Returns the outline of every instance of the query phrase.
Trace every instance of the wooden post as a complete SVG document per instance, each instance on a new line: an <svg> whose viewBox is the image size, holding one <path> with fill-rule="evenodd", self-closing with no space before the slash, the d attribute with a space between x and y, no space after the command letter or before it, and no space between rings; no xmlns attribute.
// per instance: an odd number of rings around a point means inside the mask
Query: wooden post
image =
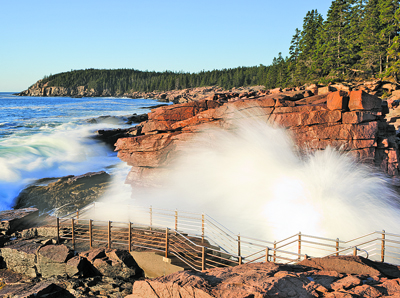
<svg viewBox="0 0 400 298"><path fill-rule="evenodd" d="M269 262L269 247L266 247L266 251L265 262Z"/></svg>
<svg viewBox="0 0 400 298"><path fill-rule="evenodd" d="M60 229L59 224L59 219L57 216L56 220L57 232L57 244L61 243L60 242L60 238L59 227Z"/></svg>
<svg viewBox="0 0 400 298"><path fill-rule="evenodd" d="M301 249L301 232L299 232L298 237L298 258L300 261Z"/></svg>
<svg viewBox="0 0 400 298"><path fill-rule="evenodd" d="M108 221L108 248L111 249L111 221Z"/></svg>
<svg viewBox="0 0 400 298"><path fill-rule="evenodd" d="M240 235L237 236L238 240L237 239L238 242L238 256L241 256L241 240Z"/></svg>
<svg viewBox="0 0 400 298"><path fill-rule="evenodd" d="M202 243L204 243L205 231L205 225L204 214L202 214Z"/></svg>
<svg viewBox="0 0 400 298"><path fill-rule="evenodd" d="M179 211L175 210L175 233L176 235L176 231L178 230L178 212Z"/></svg>
<svg viewBox="0 0 400 298"><path fill-rule="evenodd" d="M165 237L165 258L168 258L169 240L168 234L169 234L168 228L166 228Z"/></svg>
<svg viewBox="0 0 400 298"><path fill-rule="evenodd" d="M307 260L308 259L308 255L306 253L304 256L304 260Z"/></svg>
<svg viewBox="0 0 400 298"><path fill-rule="evenodd" d="M239 260L238 261L239 265L242 265L243 261L242 262L242 258L243 257L239 256Z"/></svg>
<svg viewBox="0 0 400 298"><path fill-rule="evenodd" d="M152 217L153 215L152 206L150 206L150 232L152 229Z"/></svg>
<svg viewBox="0 0 400 298"><path fill-rule="evenodd" d="M89 223L89 236L90 248L92 248L93 238L92 224L92 220L90 218Z"/></svg>
<svg viewBox="0 0 400 298"><path fill-rule="evenodd" d="M76 214L77 219L79 219L79 209L77 207Z"/></svg>
<svg viewBox="0 0 400 298"><path fill-rule="evenodd" d="M277 244L276 246L276 241L274 241L274 249L273 258L273 262L276 262L276 250Z"/></svg>
<svg viewBox="0 0 400 298"><path fill-rule="evenodd" d="M381 251L381 262L384 262L385 254L385 230L382 230L382 236Z"/></svg>
<svg viewBox="0 0 400 298"><path fill-rule="evenodd" d="M357 247L355 246L353 251L353 255L356 256L357 256Z"/></svg>
<svg viewBox="0 0 400 298"><path fill-rule="evenodd" d="M336 241L336 256L339 256L339 238L337 238Z"/></svg>
<svg viewBox="0 0 400 298"><path fill-rule="evenodd" d="M131 222L129 222L128 229L129 227L128 242L128 251L131 252L132 235L131 226Z"/></svg>
<svg viewBox="0 0 400 298"><path fill-rule="evenodd" d="M202 246L202 271L205 271L206 269L206 247L204 246Z"/></svg>
<svg viewBox="0 0 400 298"><path fill-rule="evenodd" d="M72 233L72 245L74 251L75 249L75 233L74 224L74 220L72 217L71 221Z"/></svg>

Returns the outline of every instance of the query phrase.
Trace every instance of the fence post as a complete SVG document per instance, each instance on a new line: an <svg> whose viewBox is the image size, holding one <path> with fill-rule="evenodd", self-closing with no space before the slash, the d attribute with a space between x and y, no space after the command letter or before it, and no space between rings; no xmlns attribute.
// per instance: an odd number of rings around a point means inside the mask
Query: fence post
<svg viewBox="0 0 400 298"><path fill-rule="evenodd" d="M72 217L71 221L72 233L72 242L73 250L75 250L75 233L74 224L74 220Z"/></svg>
<svg viewBox="0 0 400 298"><path fill-rule="evenodd" d="M79 219L79 209L77 207L76 214L77 219Z"/></svg>
<svg viewBox="0 0 400 298"><path fill-rule="evenodd" d="M241 256L241 240L240 235L237 236L238 240L237 239L238 242L238 256Z"/></svg>
<svg viewBox="0 0 400 298"><path fill-rule="evenodd" d="M90 248L92 248L93 238L92 224L92 220L90 218L89 223L89 236Z"/></svg>
<svg viewBox="0 0 400 298"><path fill-rule="evenodd" d="M128 242L128 250L130 254L131 251L132 235L131 226L131 222L129 222L128 229L129 227Z"/></svg>
<svg viewBox="0 0 400 298"><path fill-rule="evenodd" d="M176 235L176 231L178 230L178 212L179 211L175 210L175 233Z"/></svg>
<svg viewBox="0 0 400 298"><path fill-rule="evenodd" d="M337 238L336 241L336 256L339 256L339 238Z"/></svg>
<svg viewBox="0 0 400 298"><path fill-rule="evenodd" d="M153 213L152 206L150 206L150 232L152 229L152 219Z"/></svg>
<svg viewBox="0 0 400 298"><path fill-rule="evenodd" d="M381 251L381 262L384 262L385 252L385 230L382 230L382 236Z"/></svg>
<svg viewBox="0 0 400 298"><path fill-rule="evenodd" d="M204 246L202 246L202 271L205 271L206 269L206 247Z"/></svg>
<svg viewBox="0 0 400 298"><path fill-rule="evenodd" d="M269 262L269 247L266 247L266 251L265 262Z"/></svg>
<svg viewBox="0 0 400 298"><path fill-rule="evenodd" d="M61 243L60 242L59 226L59 219L57 216L56 220L57 232L57 244Z"/></svg>
<svg viewBox="0 0 400 298"><path fill-rule="evenodd" d="M357 256L357 247L355 246L353 251L353 255L356 256Z"/></svg>
<svg viewBox="0 0 400 298"><path fill-rule="evenodd" d="M111 249L111 221L108 221L108 248Z"/></svg>
<svg viewBox="0 0 400 298"><path fill-rule="evenodd" d="M276 250L277 244L276 246L276 241L274 241L274 249L273 258L273 262L276 262Z"/></svg>
<svg viewBox="0 0 400 298"><path fill-rule="evenodd" d="M301 249L301 232L299 232L298 237L298 258L300 261Z"/></svg>
<svg viewBox="0 0 400 298"><path fill-rule="evenodd" d="M169 240L168 234L169 234L168 228L166 228L165 237L165 258L168 258Z"/></svg>
<svg viewBox="0 0 400 298"><path fill-rule="evenodd" d="M205 227L204 216L204 212L202 215L202 243L204 243L205 231Z"/></svg>
<svg viewBox="0 0 400 298"><path fill-rule="evenodd" d="M239 262L238 260L239 265L242 265L243 261L241 256L239 256Z"/></svg>

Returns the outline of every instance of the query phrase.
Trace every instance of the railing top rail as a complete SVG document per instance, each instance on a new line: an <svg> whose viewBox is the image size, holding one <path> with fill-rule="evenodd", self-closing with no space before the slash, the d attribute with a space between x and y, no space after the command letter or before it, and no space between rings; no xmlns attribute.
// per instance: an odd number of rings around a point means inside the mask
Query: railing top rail
<svg viewBox="0 0 400 298"><path fill-rule="evenodd" d="M316 236L305 234L301 234L301 237L307 237L316 239L321 240L328 241L337 242L341 243L339 242L344 242L346 241L342 241L338 238L334 239L332 238L328 238Z"/></svg>
<svg viewBox="0 0 400 298"><path fill-rule="evenodd" d="M400 239L400 234L393 234L395 233L382 232L384 231L380 232L376 231L375 233L382 235L382 234L388 236L399 237Z"/></svg>
<svg viewBox="0 0 400 298"><path fill-rule="evenodd" d="M295 234L279 241L275 241L276 244L286 241L294 237L298 237L299 234L302 234L300 233L296 233L298 234Z"/></svg>
<svg viewBox="0 0 400 298"><path fill-rule="evenodd" d="M358 240L372 235L376 233L382 234L380 233L382 232L373 232L366 234L350 240L344 241L341 242L346 243L350 243L350 242Z"/></svg>

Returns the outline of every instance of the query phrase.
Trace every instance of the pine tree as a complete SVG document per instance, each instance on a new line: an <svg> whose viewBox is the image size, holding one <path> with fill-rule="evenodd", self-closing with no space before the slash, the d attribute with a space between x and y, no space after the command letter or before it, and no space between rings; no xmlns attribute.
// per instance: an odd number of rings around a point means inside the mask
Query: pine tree
<svg viewBox="0 0 400 298"><path fill-rule="evenodd" d="M348 69L351 62L351 52L348 38L350 31L351 9L352 8L351 1L345 0L334 0L329 8L326 21L324 23L324 32L321 38L325 40L320 51L323 53L323 69L326 73L331 72L337 75L340 74L344 74Z"/></svg>
<svg viewBox="0 0 400 298"><path fill-rule="evenodd" d="M315 54L317 42L316 37L321 29L322 28L323 20L322 16L318 12L317 10L312 10L307 13L303 21L303 28L301 32L301 36L299 41L298 48L299 52L296 65L296 74L304 78L308 78L313 72L314 64L316 63L315 58Z"/></svg>
<svg viewBox="0 0 400 298"><path fill-rule="evenodd" d="M386 71L389 66L389 58L388 51L392 44L394 38L398 35L399 27L399 23L395 16L396 12L399 8L399 4L398 1L392 0L379 0L378 4L380 24L380 29L381 27L380 34L381 44L387 49L386 53L386 62L385 60L386 67Z"/></svg>
<svg viewBox="0 0 400 298"><path fill-rule="evenodd" d="M397 32L397 34L394 38L390 47L388 50L389 63L389 67L387 68L386 75L392 75L397 83L399 81L398 77L400 72L400 39L399 32ZM395 19L398 25L400 22L400 9L399 7L395 13Z"/></svg>
<svg viewBox="0 0 400 298"><path fill-rule="evenodd" d="M384 46L382 44L380 36L381 29L380 22L380 14L378 6L378 0L369 0L365 8L365 17L362 23L363 30L360 37L361 45L361 50L360 54L361 58L361 64L366 71L370 70L373 76L379 71L379 73L382 73L383 67L383 58L385 54Z"/></svg>

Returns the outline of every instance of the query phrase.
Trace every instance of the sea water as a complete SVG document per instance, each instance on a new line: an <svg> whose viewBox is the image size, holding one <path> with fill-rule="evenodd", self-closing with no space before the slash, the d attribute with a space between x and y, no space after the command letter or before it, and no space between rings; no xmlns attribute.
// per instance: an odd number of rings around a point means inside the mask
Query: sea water
<svg viewBox="0 0 400 298"><path fill-rule="evenodd" d="M112 117L106 118L101 121L87 121L100 116L129 116L135 113L140 114L149 112L151 106L161 104L155 100L147 99L113 98L96 97L84 98L58 97L24 97L16 96L11 93L0 93L0 211L12 208L15 198L23 188L40 178L60 177L68 175L76 175L103 170L110 172L112 168L127 168L117 157L115 153L103 143L92 138L96 130L129 127L124 121L124 117Z"/></svg>

